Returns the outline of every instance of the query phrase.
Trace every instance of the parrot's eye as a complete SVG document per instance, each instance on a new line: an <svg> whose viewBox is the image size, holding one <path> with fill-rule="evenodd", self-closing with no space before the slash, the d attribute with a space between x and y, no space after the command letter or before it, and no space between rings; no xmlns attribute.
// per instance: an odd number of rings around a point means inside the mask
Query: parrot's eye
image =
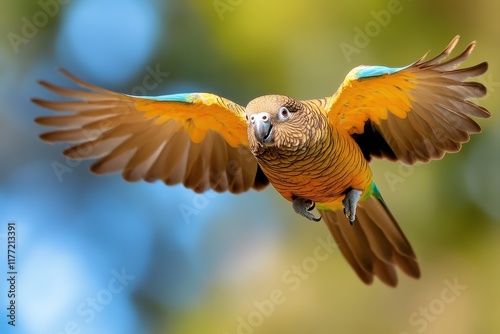
<svg viewBox="0 0 500 334"><path fill-rule="evenodd" d="M290 115L290 112L288 108L286 107L281 107L278 114L280 120L288 120Z"/></svg>

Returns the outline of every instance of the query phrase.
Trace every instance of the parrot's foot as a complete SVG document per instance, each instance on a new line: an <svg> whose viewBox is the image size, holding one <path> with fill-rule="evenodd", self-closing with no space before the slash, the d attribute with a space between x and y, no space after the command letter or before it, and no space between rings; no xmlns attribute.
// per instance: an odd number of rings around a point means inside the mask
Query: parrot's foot
<svg viewBox="0 0 500 334"><path fill-rule="evenodd" d="M294 199L292 204L295 212L300 215L308 219L313 221L318 222L321 220L321 216L317 218L310 212L309 211L313 210L315 208L315 204L313 201L300 198L295 198L297 199Z"/></svg>
<svg viewBox="0 0 500 334"><path fill-rule="evenodd" d="M344 211L343 209L344 214L349 221L352 226L356 217L356 212L357 204L361 196L362 192L362 191L354 189L351 189L345 196L345 197L342 202L344 206Z"/></svg>

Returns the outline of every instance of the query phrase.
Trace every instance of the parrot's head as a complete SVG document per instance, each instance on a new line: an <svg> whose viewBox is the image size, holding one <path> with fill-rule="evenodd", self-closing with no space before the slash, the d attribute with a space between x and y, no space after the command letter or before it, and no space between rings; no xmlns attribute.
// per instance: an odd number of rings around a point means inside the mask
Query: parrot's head
<svg viewBox="0 0 500 334"><path fill-rule="evenodd" d="M267 95L255 99L249 102L245 110L247 118L247 126L249 142L251 151L256 155L264 154L267 150L278 151L296 151L313 145L325 122L325 116L318 110L290 97L279 95Z"/></svg>

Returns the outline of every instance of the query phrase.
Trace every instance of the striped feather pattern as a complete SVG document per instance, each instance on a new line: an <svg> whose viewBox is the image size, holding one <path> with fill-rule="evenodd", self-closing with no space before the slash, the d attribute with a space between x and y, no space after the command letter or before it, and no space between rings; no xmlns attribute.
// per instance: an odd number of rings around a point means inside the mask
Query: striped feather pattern
<svg viewBox="0 0 500 334"><path fill-rule="evenodd" d="M424 61L425 56L416 62L395 72L390 72L377 76L359 77L355 74L367 71L365 66L356 68L349 74L337 93L332 97L328 105L329 117L336 126L343 128L356 138L366 156L395 158L407 164L412 164L441 158L447 152L456 152L460 150L462 143L467 142L472 134L480 132L481 128L471 117L487 118L491 115L486 109L466 99L483 97L486 93L486 88L480 83L463 81L469 78L481 75L488 69L486 62L467 68L457 69L470 55L474 48L475 42L471 43L461 54L449 60L445 61L458 42L458 35L451 42L445 50L431 60ZM390 147L381 152L379 147L369 145L370 141L379 141L378 133ZM365 123L369 121L373 130L364 135Z"/></svg>
<svg viewBox="0 0 500 334"><path fill-rule="evenodd" d="M128 181L145 180L149 182L160 180L169 185L181 183L197 192L213 189L220 192L228 190L237 194L252 188L261 188L268 184L266 177L258 170L257 162L249 150L246 134L246 122L243 108L230 101L211 94L187 94L188 102L179 102L180 95L173 96L173 101L168 101L168 96L164 96L159 100L152 100L115 93L83 82L65 71L61 70L80 86L89 90L85 91L63 88L44 81L40 83L50 90L77 100L60 102L37 99L32 100L40 106L65 114L54 116L41 117L35 120L38 124L59 128L54 131L42 134L41 139L50 142L70 142L76 144L63 152L70 159L100 159L91 166L91 170L99 175L121 171L124 178Z"/></svg>

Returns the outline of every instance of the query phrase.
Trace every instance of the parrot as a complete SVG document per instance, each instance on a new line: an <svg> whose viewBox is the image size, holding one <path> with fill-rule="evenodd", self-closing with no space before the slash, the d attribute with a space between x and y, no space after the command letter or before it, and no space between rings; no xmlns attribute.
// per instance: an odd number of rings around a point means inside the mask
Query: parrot
<svg viewBox="0 0 500 334"><path fill-rule="evenodd" d="M417 280L421 275L415 252L383 198L373 179L370 163L374 158L396 161L408 165L441 159L446 152L458 152L471 135L481 132L481 127L472 117L487 118L491 115L487 109L468 99L485 97L487 88L481 83L466 80L484 74L489 66L487 62L464 68L458 68L471 54L477 42L472 42L457 57L449 57L459 40L457 35L440 54L426 61L427 54L407 66L395 67L360 65L351 70L335 93L329 97L301 100L282 95L266 95L255 98L244 107L223 97L208 93L179 93L157 96L135 96L115 92L86 83L64 69L58 69L80 88L67 88L41 80L40 85L66 98L62 101L33 98L35 104L61 114L35 118L35 123L56 128L39 136L47 143L67 142L72 144L63 152L70 160L96 159L89 169L96 174L121 173L126 182L162 180L166 185L182 184L198 193L210 190L238 194L252 189L261 190L271 184L283 198L290 202L295 213L311 221L324 221L340 251L362 282L370 285L376 278L392 288L398 284L397 269Z"/></svg>

